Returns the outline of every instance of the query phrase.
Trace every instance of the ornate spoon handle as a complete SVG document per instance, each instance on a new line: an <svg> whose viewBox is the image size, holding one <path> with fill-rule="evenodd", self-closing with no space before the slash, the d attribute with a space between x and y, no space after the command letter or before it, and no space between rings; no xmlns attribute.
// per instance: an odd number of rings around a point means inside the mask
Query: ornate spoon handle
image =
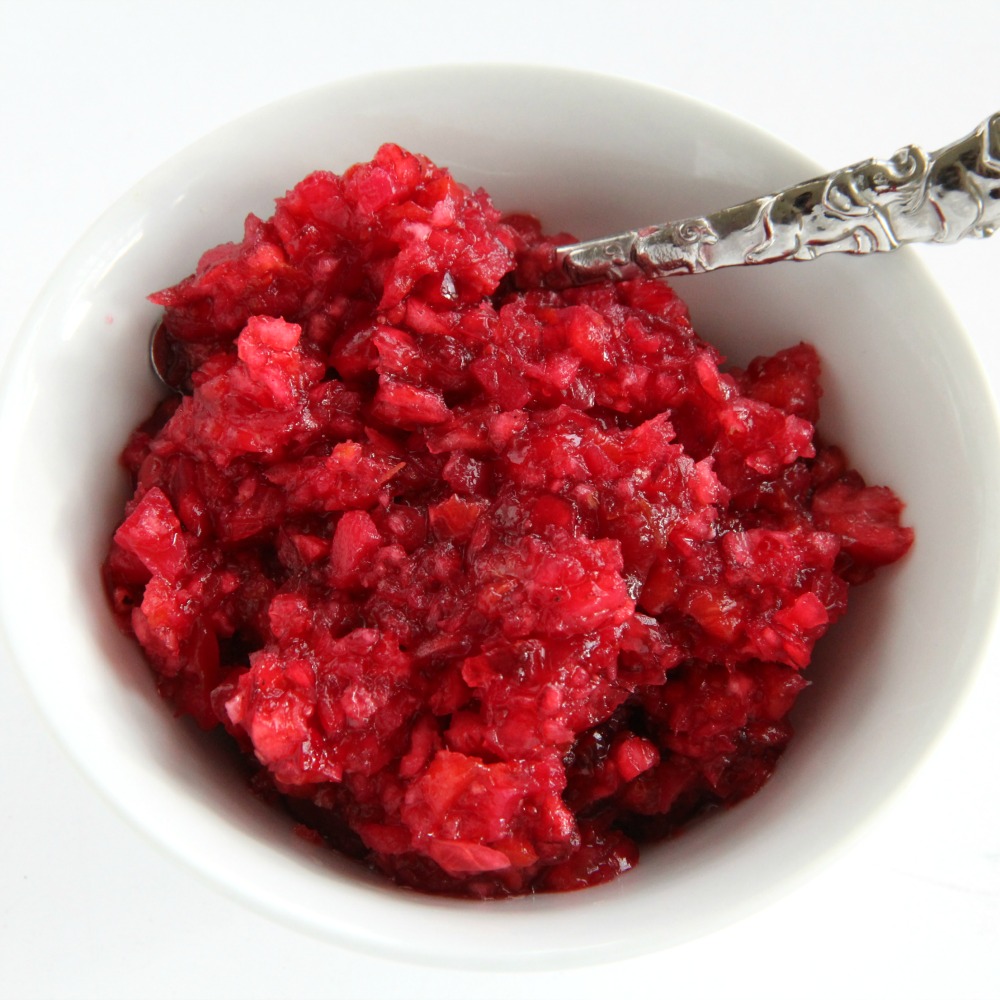
<svg viewBox="0 0 1000 1000"><path fill-rule="evenodd" d="M626 279L642 273L654 276L701 273L728 266L767 263L783 260L809 260L829 252L860 254L889 251L911 242L953 243L968 236L989 237L1000 225L1000 111L967 136L930 154L916 146L905 146L887 160L870 159L716 213L562 247L557 252L557 261L573 283Z"/></svg>

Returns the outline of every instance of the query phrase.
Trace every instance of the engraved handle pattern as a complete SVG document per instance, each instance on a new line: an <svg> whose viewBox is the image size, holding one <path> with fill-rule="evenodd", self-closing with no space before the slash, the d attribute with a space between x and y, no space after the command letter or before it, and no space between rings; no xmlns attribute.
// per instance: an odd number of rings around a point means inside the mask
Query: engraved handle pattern
<svg viewBox="0 0 1000 1000"><path fill-rule="evenodd" d="M987 237L1000 228L1000 111L961 140L929 154L915 146L904 147L887 160L866 160L778 192L705 216L627 232L614 237L570 245L557 250L557 262L572 283L626 279L643 273L658 277L706 272L728 266L812 259L830 252L861 254L890 251L912 242L952 243L970 236Z"/></svg>

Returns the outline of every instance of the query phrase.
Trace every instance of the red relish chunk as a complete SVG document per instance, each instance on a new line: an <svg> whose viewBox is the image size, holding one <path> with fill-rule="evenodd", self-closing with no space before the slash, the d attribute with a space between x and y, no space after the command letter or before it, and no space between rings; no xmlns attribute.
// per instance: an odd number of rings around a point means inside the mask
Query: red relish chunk
<svg viewBox="0 0 1000 1000"><path fill-rule="evenodd" d="M532 217L500 215L483 191L471 191L426 159L389 144L343 175L313 173L278 201L271 220L248 217L243 240L206 252L193 275L157 295L179 369L189 374L193 394L167 401L132 435L123 458L136 487L105 564L111 604L144 650L166 699L205 728L224 726L258 769L254 783L282 796L305 829L418 890L485 897L579 888L611 879L635 865L640 843L670 835L695 816L750 796L768 779L792 732L788 719L816 642L845 609L848 589L903 555L913 539L891 490L865 484L837 448L817 440L820 360L806 343L726 372L719 352L693 333L686 308L667 284L650 280L560 290L545 286L554 246L569 236L545 237Z"/></svg>

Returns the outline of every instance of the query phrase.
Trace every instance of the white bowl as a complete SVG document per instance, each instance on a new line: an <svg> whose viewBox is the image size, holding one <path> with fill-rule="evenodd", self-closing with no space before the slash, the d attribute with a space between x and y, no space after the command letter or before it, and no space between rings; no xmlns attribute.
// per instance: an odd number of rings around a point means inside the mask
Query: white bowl
<svg viewBox="0 0 1000 1000"><path fill-rule="evenodd" d="M0 399L5 465L0 497L0 619L11 652L55 733L100 789L141 831L214 882L268 914L330 939L389 956L449 965L562 967L670 946L735 920L785 892L850 840L920 764L969 684L996 611L1000 538L992 506L1000 492L998 425L983 377L963 333L917 263L907 252L877 259L825 259L679 280L700 331L739 363L806 338L825 360L822 434L842 445L869 480L892 485L906 501L918 541L908 558L856 592L846 619L823 642L797 715L798 733L772 781L754 799L644 853L637 870L613 883L576 893L480 903L427 897L393 887L291 834L291 823L248 795L225 748L173 718L159 698L135 645L120 635L105 605L98 571L127 487L115 464L128 430L149 412L159 391L146 366L146 336L157 313L144 296L188 274L203 249L239 236L245 213L270 214L272 199L314 168L342 170L388 139L428 155L469 185L484 185L501 208L539 213L547 228L589 237L717 208L815 174L817 166L746 125L677 95L602 76L524 67L456 67L398 72L339 83L279 102L215 132L149 175L102 217L63 262L36 303L11 356Z"/></svg>

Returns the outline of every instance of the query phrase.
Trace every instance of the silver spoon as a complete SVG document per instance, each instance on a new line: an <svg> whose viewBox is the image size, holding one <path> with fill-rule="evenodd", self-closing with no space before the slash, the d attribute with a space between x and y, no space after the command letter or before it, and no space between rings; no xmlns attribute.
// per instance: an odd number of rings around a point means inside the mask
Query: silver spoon
<svg viewBox="0 0 1000 1000"><path fill-rule="evenodd" d="M861 254L890 251L913 242L954 243L968 236L989 237L1000 225L1000 111L967 136L930 154L915 146L905 146L887 160L869 159L719 212L561 247L556 254L557 264L571 284L632 278L642 274L657 277L708 272L722 267L768 263L783 260L810 260L830 252Z"/></svg>
<svg viewBox="0 0 1000 1000"><path fill-rule="evenodd" d="M722 267L811 259L833 252L864 254L890 251L911 242L952 243L970 236L987 237L1000 227L1000 111L965 137L930 154L916 146L905 146L887 160L869 159L713 214L625 232L615 236L563 246L556 251L557 273L570 284L633 278L643 274L658 277L709 272ZM185 391L170 361L172 354L164 326L158 322L151 333L149 353L153 373L172 391Z"/></svg>

